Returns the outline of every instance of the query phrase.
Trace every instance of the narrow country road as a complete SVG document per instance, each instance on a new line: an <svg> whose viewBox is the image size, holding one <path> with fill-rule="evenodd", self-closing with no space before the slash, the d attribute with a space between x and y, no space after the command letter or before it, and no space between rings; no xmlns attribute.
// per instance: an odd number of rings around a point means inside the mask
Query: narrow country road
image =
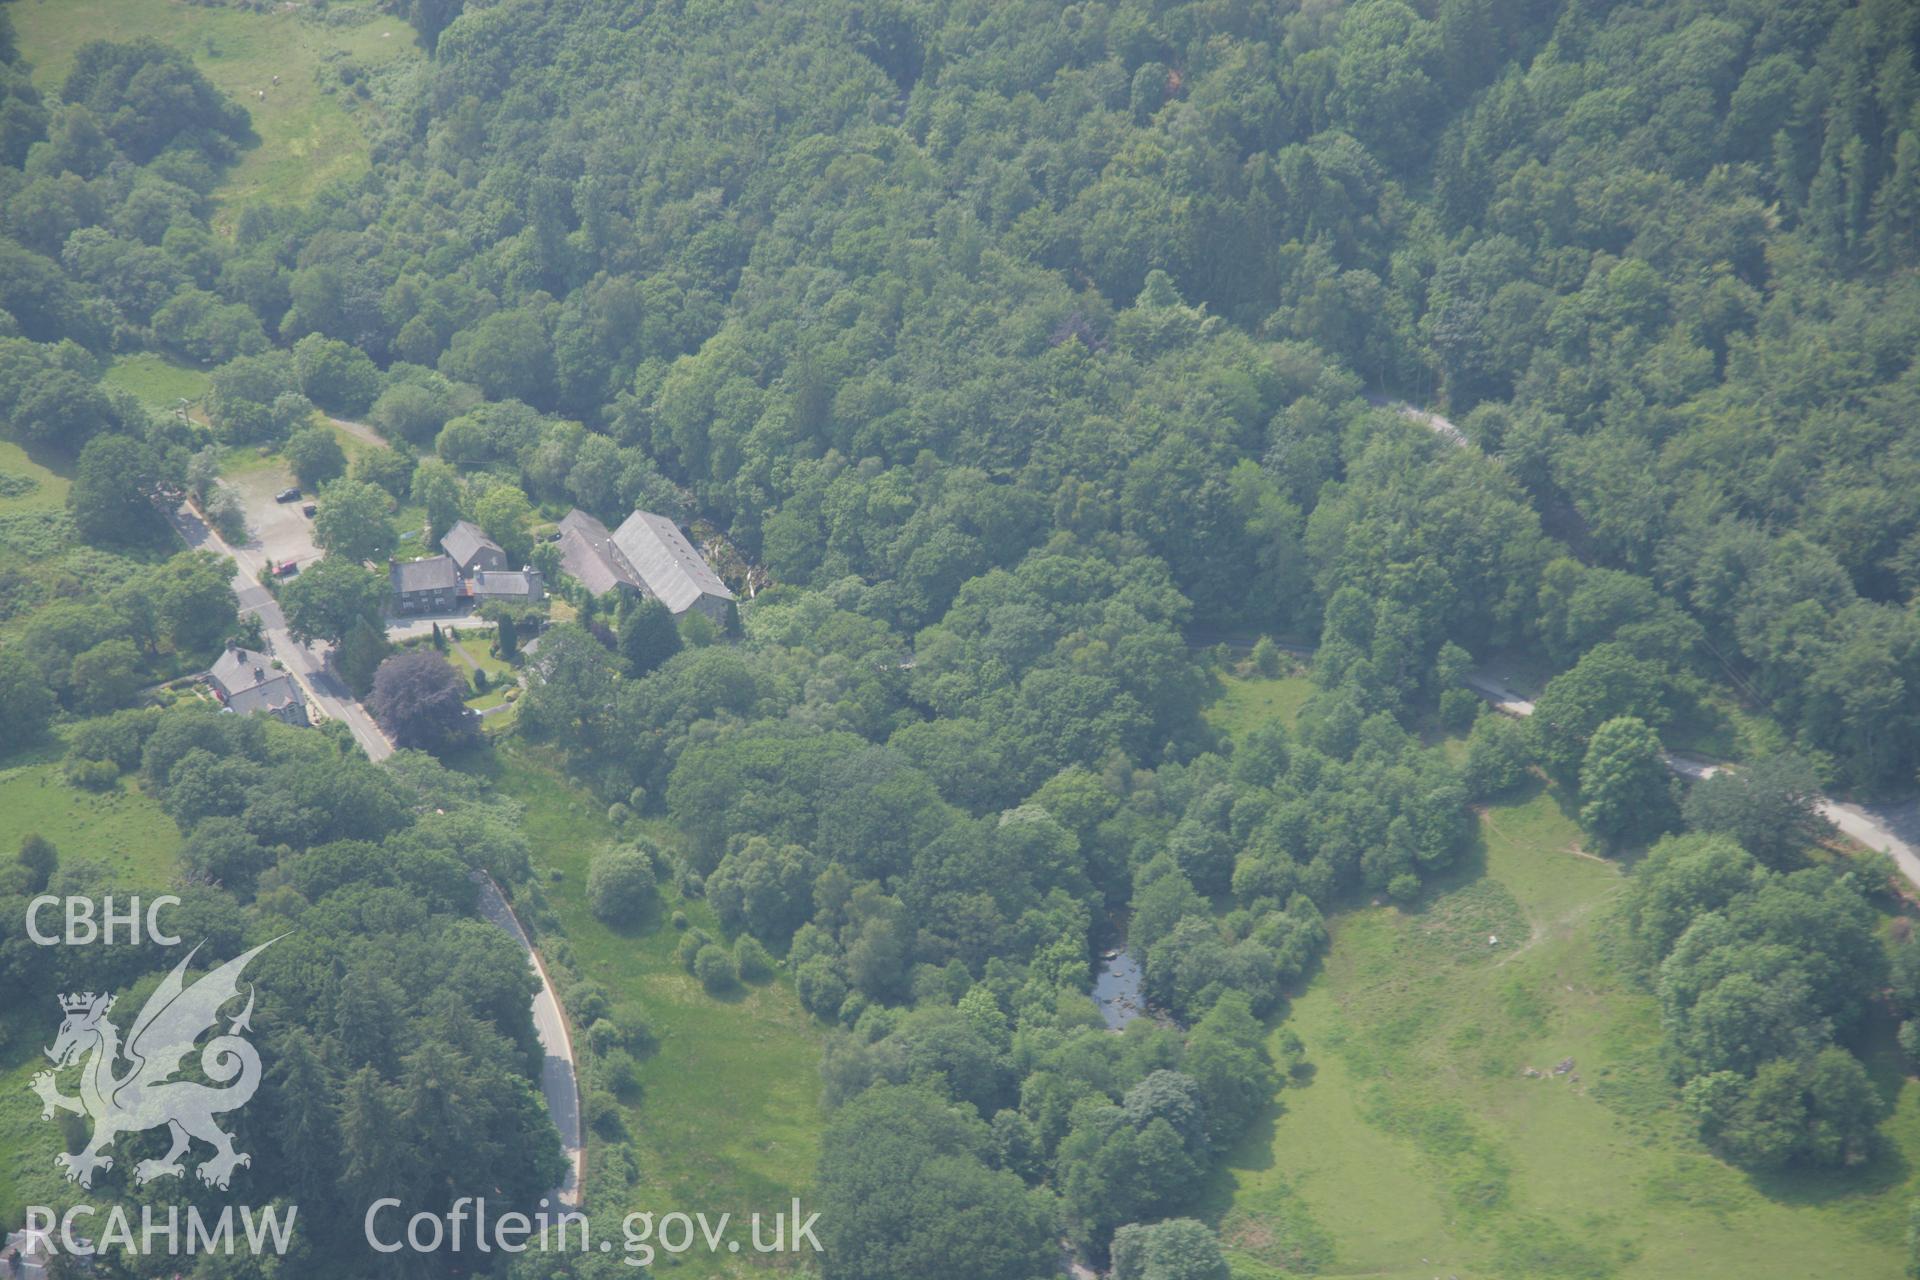
<svg viewBox="0 0 1920 1280"><path fill-rule="evenodd" d="M267 649L296 681L316 714L346 723L369 760L387 760L395 746L349 690L306 645L295 640L272 593L258 581L262 567L284 561L309 562L319 555L309 524L272 500L268 490L287 481L282 478L256 491L243 487L250 502L247 525L259 531L259 539L246 547L233 547L186 502L166 514L188 546L232 558L235 572L232 583L242 614L258 614ZM540 1089L566 1158L566 1173L552 1195L556 1204L578 1210L586 1170L586 1145L580 1131L580 1084L574 1061L574 1043L566 1028L566 1014L529 937L493 878L474 870L482 915L514 937L541 984L534 994L534 1030L541 1047ZM364 423L328 417L343 433L377 447L386 447L386 439ZM475 621L466 626L489 626ZM420 620L420 630L431 624Z"/></svg>
<svg viewBox="0 0 1920 1280"><path fill-rule="evenodd" d="M1891 804L1863 805L1822 797L1817 807L1820 813L1851 838L1865 846L1886 853L1893 858L1909 881L1920 887L1920 799Z"/></svg>
<svg viewBox="0 0 1920 1280"><path fill-rule="evenodd" d="M232 559L237 568L232 583L242 614L259 616L268 653L280 661L319 715L344 722L369 758L379 761L394 753L393 745L366 711L309 646L293 638L284 617L271 593L259 582L259 571L269 561L264 549L236 548L227 543L191 506L183 503L168 515L189 548L207 550Z"/></svg>
<svg viewBox="0 0 1920 1280"><path fill-rule="evenodd" d="M1418 408L1410 404L1375 393L1369 393L1365 397L1368 403L1376 407L1391 409L1419 424L1457 447L1467 447L1471 442L1457 426L1444 417Z"/></svg>
<svg viewBox="0 0 1920 1280"><path fill-rule="evenodd" d="M1909 883L1920 888L1920 799L1889 805L1863 805L1820 796L1815 811L1849 837L1869 849L1889 854ZM1513 693L1493 675L1475 671L1467 676L1467 683L1498 710L1521 718L1534 714L1535 704ZM1728 766L1671 752L1662 755L1669 770L1695 782Z"/></svg>
<svg viewBox="0 0 1920 1280"><path fill-rule="evenodd" d="M571 1207L580 1206L585 1160L576 1066L565 1014L538 954L497 884L483 872L471 873L479 891L480 914L512 936L523 949L541 985L533 999L534 1026L544 1052L541 1081L545 1101L560 1136L569 1167L551 1197L558 1203Z"/></svg>
<svg viewBox="0 0 1920 1280"><path fill-rule="evenodd" d="M259 616L266 647L299 685L315 713L344 722L368 757L377 762L392 755L395 747L343 683L305 645L292 637L278 603L258 579L263 566L285 560L310 561L316 554L307 524L275 509L248 512L249 526L261 529L260 542L239 549L230 545L188 504L183 503L166 514L189 548L208 550L231 559L237 568L232 583L242 613ZM533 1024L544 1055L540 1080L544 1100L568 1161L567 1171L551 1198L562 1207L581 1206L585 1159L576 1063L565 1013L531 941L493 880L477 872L480 914L507 932L520 945L540 983L532 1001ZM344 433L382 448L387 442L369 426L330 418Z"/></svg>
<svg viewBox="0 0 1920 1280"><path fill-rule="evenodd" d="M1822 796L1816 807L1818 812L1848 836L1865 847L1890 855L1910 884L1920 889L1920 799L1885 805L1863 805ZM1394 410L1459 448L1470 447L1470 442L1457 426L1443 417L1382 395L1368 394L1369 404ZM1478 671L1468 676L1468 683L1499 710L1518 716L1530 716L1534 704L1512 693L1489 674ZM1666 765L1679 775L1698 780L1722 766L1665 753Z"/></svg>

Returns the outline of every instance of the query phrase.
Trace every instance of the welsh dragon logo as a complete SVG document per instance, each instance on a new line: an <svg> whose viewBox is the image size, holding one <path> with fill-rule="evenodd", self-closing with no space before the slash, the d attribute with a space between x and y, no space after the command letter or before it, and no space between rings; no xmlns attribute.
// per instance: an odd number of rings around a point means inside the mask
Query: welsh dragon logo
<svg viewBox="0 0 1920 1280"><path fill-rule="evenodd" d="M195 1138L214 1147L215 1154L198 1165L197 1176L211 1186L226 1190L235 1167L250 1164L250 1155L234 1150L232 1138L215 1123L214 1116L240 1108L252 1098L262 1078L259 1053L240 1033L249 1031L254 997L250 986L245 1009L201 1048L200 1069L218 1087L175 1078L203 1032L216 1027L222 1007L237 997L240 973L271 941L212 970L189 986L183 980L198 946L170 972L142 1008L122 1046L118 1030L108 1017L115 998L90 992L60 997L65 1017L53 1046L45 1051L55 1068L35 1074L30 1086L43 1102L42 1119L52 1119L58 1110L86 1116L92 1120L92 1137L83 1151L55 1156L67 1179L90 1188L95 1171L112 1169L114 1159L105 1153L118 1136L166 1126L173 1142L165 1157L140 1161L135 1170L137 1184L185 1173L181 1160ZM80 1061L82 1065L77 1099L58 1092L55 1073Z"/></svg>

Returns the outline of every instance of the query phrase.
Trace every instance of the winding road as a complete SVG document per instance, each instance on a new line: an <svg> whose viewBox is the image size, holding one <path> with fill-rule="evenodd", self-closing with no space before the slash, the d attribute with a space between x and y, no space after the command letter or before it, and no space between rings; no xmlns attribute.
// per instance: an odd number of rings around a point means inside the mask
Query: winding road
<svg viewBox="0 0 1920 1280"><path fill-rule="evenodd" d="M1464 432L1444 417L1416 407L1406 402L1392 399L1377 393L1370 393L1365 396L1366 401L1375 407L1390 409L1416 422L1443 439L1458 447L1468 447L1471 442Z"/></svg>
<svg viewBox="0 0 1920 1280"><path fill-rule="evenodd" d="M286 482L283 477L245 487L249 528L258 532L245 546L233 547L190 504L182 503L166 514L189 548L207 550L231 559L237 569L231 582L242 614L259 616L266 649L299 685L313 713L345 723L369 758L377 762L394 754L394 745L342 681L327 668L324 656L293 637L275 598L258 580L263 567L291 560L305 563L317 557L308 524L293 504L274 504L269 490ZM570 1209L580 1207L586 1165L576 1061L565 1013L539 955L498 886L482 872L475 872L481 915L508 933L520 945L540 983L531 1003L534 1028L543 1052L541 1087L549 1114L559 1135L569 1168L551 1200ZM328 419L352 437L383 448L387 441L369 426L340 419Z"/></svg>
<svg viewBox="0 0 1920 1280"><path fill-rule="evenodd" d="M497 884L485 872L475 871L471 875L479 890L479 909L482 915L512 936L521 945L540 984L532 1000L534 1028L544 1053L540 1081L546 1104L560 1137L569 1167L550 1198L567 1207L580 1206L585 1159L576 1068L566 1016L538 953Z"/></svg>
<svg viewBox="0 0 1920 1280"><path fill-rule="evenodd" d="M1920 889L1920 798L1888 804L1867 805L1820 796L1815 810L1855 842L1891 857L1910 884ZM1383 395L1369 394L1368 403L1397 412L1457 447L1470 448L1472 444L1460 429L1444 417ZM1468 684L1500 710L1516 716L1530 716L1535 709L1531 702L1511 692L1491 673L1480 671L1468 675ZM1669 770L1696 781L1728 766L1668 753L1663 754Z"/></svg>
<svg viewBox="0 0 1920 1280"><path fill-rule="evenodd" d="M1891 804L1866 805L1819 796L1814 810L1846 835L1864 847L1889 855L1910 884L1920 889L1920 798ZM1470 672L1465 681L1497 710L1520 718L1534 714L1534 703L1512 692L1498 677L1484 670ZM1672 752L1663 752L1663 759L1670 771L1695 782L1731 766Z"/></svg>

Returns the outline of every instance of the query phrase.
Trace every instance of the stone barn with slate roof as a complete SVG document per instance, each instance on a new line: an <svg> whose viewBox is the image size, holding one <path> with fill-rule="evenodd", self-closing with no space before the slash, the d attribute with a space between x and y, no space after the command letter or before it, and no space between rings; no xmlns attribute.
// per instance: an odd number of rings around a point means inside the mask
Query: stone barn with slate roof
<svg viewBox="0 0 1920 1280"><path fill-rule="evenodd" d="M597 596L620 587L662 601L676 618L696 609L724 626L735 597L672 520L653 513L634 511L611 535L598 520L576 509L560 522L562 563L565 571Z"/></svg>
<svg viewBox="0 0 1920 1280"><path fill-rule="evenodd" d="M544 585L540 571L528 568L521 570L477 570L464 579L464 590L477 606L492 602L532 605L538 603L545 598Z"/></svg>
<svg viewBox="0 0 1920 1280"><path fill-rule="evenodd" d="M478 570L506 570L508 566L504 551L476 525L466 520L460 520L455 523L441 540L441 545L462 576L470 576Z"/></svg>

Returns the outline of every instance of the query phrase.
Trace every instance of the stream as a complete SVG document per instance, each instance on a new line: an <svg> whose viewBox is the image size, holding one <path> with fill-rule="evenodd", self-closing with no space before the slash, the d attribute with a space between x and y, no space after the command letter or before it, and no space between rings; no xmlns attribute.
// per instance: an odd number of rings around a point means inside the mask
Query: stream
<svg viewBox="0 0 1920 1280"><path fill-rule="evenodd" d="M1125 948L1105 954L1095 977L1093 996L1109 1029L1118 1031L1146 1012L1141 993L1143 974L1141 966Z"/></svg>

